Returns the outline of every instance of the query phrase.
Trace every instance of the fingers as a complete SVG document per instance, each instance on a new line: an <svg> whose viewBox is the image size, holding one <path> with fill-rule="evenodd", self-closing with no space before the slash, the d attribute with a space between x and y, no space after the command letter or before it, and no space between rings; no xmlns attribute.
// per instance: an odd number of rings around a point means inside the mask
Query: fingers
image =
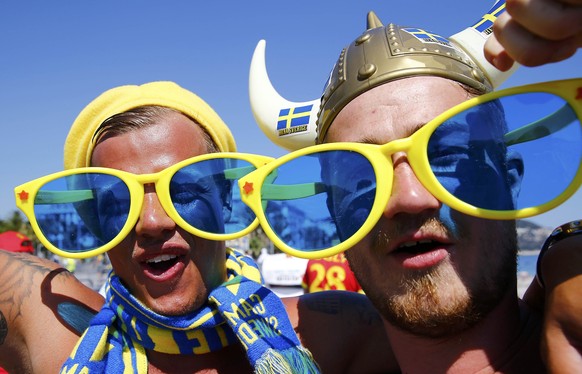
<svg viewBox="0 0 582 374"><path fill-rule="evenodd" d="M487 40L484 47L484 54L487 60L498 69L502 71L506 71L510 69L513 65L515 61L507 52L501 43L496 39L495 35L491 35Z"/></svg>
<svg viewBox="0 0 582 374"><path fill-rule="evenodd" d="M582 46L582 0L507 0L506 7L507 11L498 17L493 26L494 35L485 43L484 52L487 60L502 71L508 70L514 60L525 66L537 66L548 63L561 61L570 57Z"/></svg>
<svg viewBox="0 0 582 374"><path fill-rule="evenodd" d="M582 1L578 0L506 0L506 12L513 22L517 23L528 32L542 39L550 41L561 41L576 36L582 32Z"/></svg>
<svg viewBox="0 0 582 374"><path fill-rule="evenodd" d="M504 49L507 54L516 61L526 66L538 66L547 63L561 61L571 56L576 52L577 46L575 46L572 38L561 40L550 40L539 36L527 29L510 17L499 17L494 26L494 30L495 36Z"/></svg>

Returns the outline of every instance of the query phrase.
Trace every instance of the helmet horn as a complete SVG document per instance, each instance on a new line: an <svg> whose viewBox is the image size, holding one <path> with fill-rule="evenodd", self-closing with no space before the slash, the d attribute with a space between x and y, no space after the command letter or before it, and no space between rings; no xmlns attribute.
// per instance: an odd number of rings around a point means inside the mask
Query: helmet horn
<svg viewBox="0 0 582 374"><path fill-rule="evenodd" d="M304 102L291 102L282 97L273 87L266 70L265 55L266 42L262 39L256 46L251 63L249 79L249 93L252 111L258 125L271 141L280 146L289 150L295 150L314 144L316 136L316 121L321 99Z"/></svg>
<svg viewBox="0 0 582 374"><path fill-rule="evenodd" d="M505 11L506 0L497 0L492 7L477 23L448 38L455 43L467 53L485 74L494 89L500 86L508 77L512 75L519 66L516 62L509 70L504 72L499 70L486 60L483 51L483 47L487 39L492 33L492 28L494 20Z"/></svg>
<svg viewBox="0 0 582 374"><path fill-rule="evenodd" d="M316 100L297 103L286 100L273 87L266 71L265 54L266 41L261 40L255 49L251 63L249 81L249 92L252 111L256 121L264 133L276 144L290 150L296 150L323 141L328 128L339 111L351 100L367 90L384 83L410 76L425 75L440 76L466 84L484 93L496 88L516 70L517 64L507 72L499 71L484 58L483 48L485 41L492 33L493 22L505 9L505 0L497 0L491 9L473 25L447 39L418 28L402 27L391 24L384 26L378 17L372 12L368 14L366 31L341 52L339 59L330 75L322 95Z"/></svg>

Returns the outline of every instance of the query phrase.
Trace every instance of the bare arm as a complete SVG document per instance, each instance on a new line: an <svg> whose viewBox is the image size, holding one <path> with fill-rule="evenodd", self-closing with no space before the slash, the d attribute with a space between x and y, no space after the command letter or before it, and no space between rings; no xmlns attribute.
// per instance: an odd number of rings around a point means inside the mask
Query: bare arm
<svg viewBox="0 0 582 374"><path fill-rule="evenodd" d="M493 27L494 35L487 40L484 51L487 59L499 69L503 71L507 70L512 66L514 61L526 66L537 66L566 59L573 55L582 45L582 0L506 0L506 12L498 17Z"/></svg>
<svg viewBox="0 0 582 374"><path fill-rule="evenodd" d="M544 254L541 266L545 287L544 330L542 351L548 367L552 373L568 373L577 372L582 366L582 235L572 236L556 243Z"/></svg>
<svg viewBox="0 0 582 374"><path fill-rule="evenodd" d="M312 353L324 373L398 373L399 369L384 329L383 323L381 318L366 296L355 292L337 291L323 291L304 295L299 298L283 299L291 319L302 342Z"/></svg>
<svg viewBox="0 0 582 374"><path fill-rule="evenodd" d="M10 372L26 373L31 372L57 372L59 368L71 351L79 337L79 328L85 324L88 317L101 307L103 300L98 293L86 287L67 271L51 261L41 259L32 255L0 251L0 365Z"/></svg>

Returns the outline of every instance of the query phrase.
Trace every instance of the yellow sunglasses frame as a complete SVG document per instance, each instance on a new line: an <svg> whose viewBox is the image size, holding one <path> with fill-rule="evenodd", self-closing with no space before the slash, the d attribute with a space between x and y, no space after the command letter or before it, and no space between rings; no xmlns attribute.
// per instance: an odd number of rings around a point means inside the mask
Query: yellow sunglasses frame
<svg viewBox="0 0 582 374"><path fill-rule="evenodd" d="M33 229L41 243L50 251L60 256L79 259L92 257L108 251L120 243L131 231L139 219L144 199L144 184L154 184L159 201L167 215L180 227L192 234L210 240L221 241L239 238L253 231L258 225L257 218L245 229L235 233L223 234L207 233L196 228L187 223L178 213L172 204L169 189L169 183L175 172L184 167L195 163L215 159L228 159L245 161L258 168L273 160L272 157L243 153L225 152L205 154L184 160L156 173L138 175L120 170L100 167L88 167L65 170L42 177L17 186L14 190L17 207L24 213L29 220ZM100 173L117 177L127 185L130 195L130 208L126 222L121 230L112 240L100 247L84 252L70 252L60 249L51 243L45 236L39 226L34 213L35 201L61 203L81 201L92 197L92 191L39 191L47 183L60 178L82 173ZM227 179L238 179L253 169L246 167L240 167L224 171Z"/></svg>
<svg viewBox="0 0 582 374"><path fill-rule="evenodd" d="M293 256L310 259L329 257L348 249L357 243L367 235L381 217L392 191L393 173L393 164L390 156L396 152L406 152L411 166L418 179L428 191L443 203L455 210L469 215L488 219L509 220L525 218L543 213L561 204L574 194L582 183L582 162L571 184L553 200L538 206L511 211L501 211L479 208L459 200L442 186L432 172L426 152L429 139L438 126L450 118L477 105L510 95L533 92L548 93L554 94L565 100L574 110L578 119L582 123L582 78L564 80L546 82L510 88L482 95L463 102L437 116L409 137L398 139L382 145L347 142L328 143L307 147L285 155L248 174L238 182L241 189L241 198L255 213L265 233L278 249ZM293 199L325 192L316 183L297 185L278 185L270 184L267 178L280 166L296 158L315 153L336 150L352 151L363 155L370 162L376 175L384 176L377 179L375 200L368 217L360 229L345 241L326 249L310 251L298 250L289 246L279 238L269 225L265 215L263 204L270 199ZM538 126L549 126L554 119L556 128L564 124L563 111L560 110L549 116L506 135L506 144L512 144L536 139L528 135L535 132L529 130Z"/></svg>

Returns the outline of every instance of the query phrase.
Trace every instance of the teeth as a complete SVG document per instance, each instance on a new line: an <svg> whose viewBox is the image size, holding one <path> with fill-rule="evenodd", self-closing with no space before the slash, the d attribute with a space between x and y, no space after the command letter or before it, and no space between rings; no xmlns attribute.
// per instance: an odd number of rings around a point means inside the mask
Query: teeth
<svg viewBox="0 0 582 374"><path fill-rule="evenodd" d="M147 263L159 263L159 262L171 260L177 257L176 255L164 254L163 255L157 256L151 259L147 260Z"/></svg>
<svg viewBox="0 0 582 374"><path fill-rule="evenodd" d="M429 244L433 242L430 240L422 240L420 241L411 241L402 243L399 247L400 248L409 248L418 245L425 244Z"/></svg>

